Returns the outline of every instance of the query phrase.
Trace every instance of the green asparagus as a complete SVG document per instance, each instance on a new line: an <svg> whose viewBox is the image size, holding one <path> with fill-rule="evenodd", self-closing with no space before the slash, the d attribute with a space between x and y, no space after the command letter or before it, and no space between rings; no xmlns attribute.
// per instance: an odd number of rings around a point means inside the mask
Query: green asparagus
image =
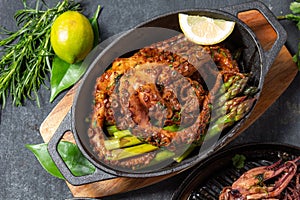
<svg viewBox="0 0 300 200"><path fill-rule="evenodd" d="M146 168L156 165L165 161L171 159L175 156L175 153L171 151L167 150L160 150L156 155L152 161L151 159L151 161L148 165L144 165L139 168L139 169Z"/></svg>
<svg viewBox="0 0 300 200"><path fill-rule="evenodd" d="M189 145L188 146L184 152L180 155L176 157L172 158L178 163L179 163L187 157L198 145L193 143Z"/></svg>
<svg viewBox="0 0 300 200"><path fill-rule="evenodd" d="M215 106L217 106L218 107L223 105L226 101L235 97L244 90L245 87L248 81L248 78L247 77L240 79L236 80L233 84L227 83L227 82L223 84L226 85L230 85L230 86L224 94L219 97L216 101L217 102ZM223 86L225 87L227 86Z"/></svg>
<svg viewBox="0 0 300 200"><path fill-rule="evenodd" d="M136 137L134 136L126 136L119 139L117 138L115 138L107 140L104 141L105 148L108 150L111 150L121 148L127 147L135 145L140 144L143 142Z"/></svg>
<svg viewBox="0 0 300 200"><path fill-rule="evenodd" d="M241 120L245 115L246 114L249 112L253 105L256 99L254 98L250 98L252 99L248 99L239 104L236 111L236 115L234 120L237 121Z"/></svg>
<svg viewBox="0 0 300 200"><path fill-rule="evenodd" d="M160 148L150 144L141 144L139 145L138 145L121 149L115 149L111 151L111 155L106 157L109 160L119 160L136 156L149 152L159 149L157 148Z"/></svg>
<svg viewBox="0 0 300 200"><path fill-rule="evenodd" d="M113 136L115 132L119 131L119 130L116 125L111 125L113 126L107 126L106 129L109 135L112 136Z"/></svg>
<svg viewBox="0 0 300 200"><path fill-rule="evenodd" d="M212 125L207 134L208 137L212 137L217 134L219 133L226 128L230 126L241 119L249 112L253 105L255 101L255 98L250 98L252 99L247 99L234 106L230 109L229 113L217 119Z"/></svg>
<svg viewBox="0 0 300 200"><path fill-rule="evenodd" d="M133 134L129 131L131 130L119 130L121 131L117 131L113 133L114 138L115 138L119 139L127 136L131 136Z"/></svg>
<svg viewBox="0 0 300 200"><path fill-rule="evenodd" d="M254 86L249 86L251 87L247 87L244 91L243 94L247 96L252 96L256 94L259 90L258 88Z"/></svg>
<svg viewBox="0 0 300 200"><path fill-rule="evenodd" d="M235 106L242 102L243 101L248 97L246 96L242 96L240 97L236 97L227 101L223 104L223 106L215 108L213 111L212 117L211 121L213 122L214 121L218 118L225 115L226 114Z"/></svg>
<svg viewBox="0 0 300 200"><path fill-rule="evenodd" d="M228 82L224 82L218 92L218 94L224 94L232 85L234 83L238 80L239 80L243 77L237 75L236 76L232 76L226 81Z"/></svg>

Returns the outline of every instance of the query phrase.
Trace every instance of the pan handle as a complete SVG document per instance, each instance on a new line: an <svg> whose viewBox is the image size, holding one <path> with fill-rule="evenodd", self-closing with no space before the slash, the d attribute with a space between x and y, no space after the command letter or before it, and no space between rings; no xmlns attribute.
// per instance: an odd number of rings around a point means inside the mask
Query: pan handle
<svg viewBox="0 0 300 200"><path fill-rule="evenodd" d="M257 1L253 1L255 2L249 2L241 4L231 6L223 8L220 9L227 12L228 12L236 16L241 12L245 11L254 10L258 10L266 19L272 27L276 33L277 37L271 49L264 52L265 60L265 67L263 71L263 77L268 72L279 52L286 41L287 37L287 33L274 15L269 9L266 5L261 2Z"/></svg>
<svg viewBox="0 0 300 200"><path fill-rule="evenodd" d="M61 173L70 184L75 185L81 185L98 181L116 178L116 176L107 173L102 171L96 167L96 169L94 173L89 175L81 176L74 176L69 169L59 154L58 149L57 151L58 145L58 144L63 136L66 132L71 131L71 122L72 118L71 109L70 110L61 123L50 140L48 144L48 151L51 157Z"/></svg>

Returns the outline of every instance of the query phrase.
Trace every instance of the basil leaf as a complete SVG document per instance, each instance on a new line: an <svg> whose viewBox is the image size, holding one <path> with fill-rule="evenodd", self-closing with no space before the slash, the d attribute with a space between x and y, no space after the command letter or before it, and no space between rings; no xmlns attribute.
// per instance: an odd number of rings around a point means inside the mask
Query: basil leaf
<svg viewBox="0 0 300 200"><path fill-rule="evenodd" d="M45 143L41 143L43 144L29 145L30 144L25 145L27 149L28 149L35 155L37 159L45 170L51 175L61 179L65 179L64 178L55 164L52 159L47 149L47 144Z"/></svg>
<svg viewBox="0 0 300 200"><path fill-rule="evenodd" d="M94 165L89 162L82 154L76 145L72 143L64 141L61 141L58 145L58 151L64 161L71 172L74 176L82 176L94 173L95 169L96 169ZM61 179L64 179L63 175L62 175L57 167L53 161L48 151L47 147L48 143L41 143L43 144L29 145L27 144L26 146L36 157L44 169L50 174Z"/></svg>
<svg viewBox="0 0 300 200"><path fill-rule="evenodd" d="M85 72L87 67L80 66L82 62L81 62L73 64L70 64L64 61L57 56L55 56L52 65L51 79L50 81L51 89L51 93L50 102L52 102L59 93L73 85L78 81Z"/></svg>

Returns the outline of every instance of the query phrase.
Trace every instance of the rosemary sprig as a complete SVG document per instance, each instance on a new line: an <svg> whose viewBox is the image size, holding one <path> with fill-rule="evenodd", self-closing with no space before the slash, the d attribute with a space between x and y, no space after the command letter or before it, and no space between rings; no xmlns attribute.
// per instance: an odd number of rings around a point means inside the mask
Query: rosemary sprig
<svg viewBox="0 0 300 200"><path fill-rule="evenodd" d="M51 68L51 61L54 55L50 42L50 32L53 21L62 13L68 10L80 10L80 4L72 1L64 0L52 8L49 8L43 0L41 2L44 3L40 6L40 0L37 0L35 8L28 8L26 4L26 0L23 0L24 9L17 11L14 16L17 26L21 28L14 32L9 31L3 27L0 27L0 34L8 36L6 38L0 41L0 55L2 55L0 62L0 104L4 107L6 103L6 100L9 95L12 97L13 104L17 106L23 105L24 101L27 98L36 100L38 106L40 106L37 92L41 85L43 85L48 73ZM47 9L42 10L43 6Z"/></svg>

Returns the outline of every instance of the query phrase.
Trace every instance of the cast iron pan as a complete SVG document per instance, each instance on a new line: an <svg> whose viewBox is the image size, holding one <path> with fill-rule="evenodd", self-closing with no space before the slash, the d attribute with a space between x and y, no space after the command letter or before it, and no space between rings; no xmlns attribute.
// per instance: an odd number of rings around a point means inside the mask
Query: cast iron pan
<svg viewBox="0 0 300 200"><path fill-rule="evenodd" d="M76 95L72 108L61 124L50 141L48 147L49 152L54 161L67 181L74 185L79 185L120 176L129 177L151 177L169 174L187 169L195 165L204 159L212 155L215 151L220 149L236 136L238 129L250 115L250 113L235 125L218 140L213 145L209 144L205 151L203 151L186 159L180 163L173 164L166 167L145 172L141 171L128 171L116 169L101 162L94 153L90 145L87 130L90 124L85 122L92 112L92 107L94 87L96 80L114 60L114 59L127 53L141 48L159 41L167 39L178 34L180 30L178 23L178 13L182 13L195 14L235 21L236 25L234 31L225 42L231 51L242 46L244 50L242 54L241 71L251 73L253 77L253 84L261 89L263 84L264 78L275 58L286 40L286 33L276 18L266 6L259 2L248 3L229 7L219 10L199 9L189 10L182 10L170 13L157 17L130 30L125 33L103 43L94 50L85 61L89 68ZM94 174L86 176L77 177L72 175L59 155L57 150L57 146L64 133L68 131L73 132L77 145L85 157L96 166L96 170ZM271 49L268 52L263 50L251 29L236 17L239 12L250 10L257 9L262 13L277 33L277 38ZM259 98L260 92L258 92L255 98Z"/></svg>
<svg viewBox="0 0 300 200"><path fill-rule="evenodd" d="M255 167L266 165L269 165L281 159L284 160L292 160L299 156L300 156L300 148L295 146L285 144L265 143L254 143L252 144L248 144L241 146L236 146L215 154L207 159L196 167L192 171L175 192L172 198L174 200L185 200L218 199L220 193L225 186L229 186L246 171ZM243 169L238 169L234 167L231 159L237 154L244 155L246 159Z"/></svg>

